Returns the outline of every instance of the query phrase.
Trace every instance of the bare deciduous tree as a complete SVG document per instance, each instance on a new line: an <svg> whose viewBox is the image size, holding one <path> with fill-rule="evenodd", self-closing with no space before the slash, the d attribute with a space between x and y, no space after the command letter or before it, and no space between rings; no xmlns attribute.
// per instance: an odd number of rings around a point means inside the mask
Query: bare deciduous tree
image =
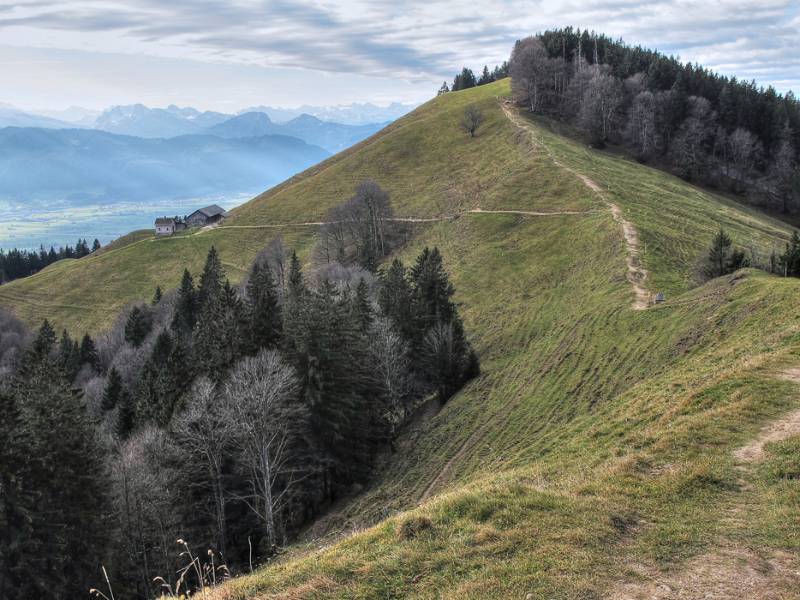
<svg viewBox="0 0 800 600"><path fill-rule="evenodd" d="M608 140L617 121L624 98L620 81L603 68L595 66L592 70L593 74L586 87L582 96L579 117L580 123L591 135L595 143L603 143Z"/></svg>
<svg viewBox="0 0 800 600"><path fill-rule="evenodd" d="M643 91L636 94L631 105L627 125L625 131L625 137L634 148L637 156L641 160L647 160L655 153L657 146L656 123L656 103L654 95L649 91Z"/></svg>
<svg viewBox="0 0 800 600"><path fill-rule="evenodd" d="M390 424L390 429L393 434L398 425L405 421L406 416L406 407L403 402L409 387L408 375L409 369L408 345L394 326L389 318L382 317L375 320L370 331L370 354L372 362L372 374L378 387L382 392L385 403L384 419Z"/></svg>
<svg viewBox="0 0 800 600"><path fill-rule="evenodd" d="M153 577L160 574L172 572L175 566L172 548L178 535L178 518L175 508L176 498L172 495L171 490L175 476L168 466L173 449L165 433L158 428L148 427L133 435L125 444L118 448L118 457L112 464L112 497L128 555L128 566L136 570L135 579L138 591L142 597L154 596Z"/></svg>
<svg viewBox="0 0 800 600"><path fill-rule="evenodd" d="M484 119L482 111L475 105L470 105L465 108L461 123L461 126L464 131L470 134L470 137L474 138Z"/></svg>
<svg viewBox="0 0 800 600"><path fill-rule="evenodd" d="M680 126L677 136L673 139L671 151L674 160L680 171L681 175L688 179L696 179L704 170L708 154L708 147L715 130L716 115L712 109L709 101L701 97L692 96L688 98L689 115Z"/></svg>
<svg viewBox="0 0 800 600"><path fill-rule="evenodd" d="M732 168L731 173L735 189L739 192L745 183L749 178L756 163L760 158L762 151L761 142L749 131L741 127L734 130L727 138L728 154Z"/></svg>
<svg viewBox="0 0 800 600"><path fill-rule="evenodd" d="M389 253L402 233L402 227L398 222L394 221L388 195L375 181L367 180L358 186L354 196L344 203L331 209L326 216L326 223L322 228L314 251L318 262L325 263L338 262L345 265L357 262L370 271L375 269L379 260Z"/></svg>
<svg viewBox="0 0 800 600"><path fill-rule="evenodd" d="M540 39L536 37L528 37L518 42L513 49L509 64L510 73L512 78L512 90L517 101L526 104L532 113L538 112L542 104L544 93L550 81L550 71L548 54Z"/></svg>
<svg viewBox="0 0 800 600"><path fill-rule="evenodd" d="M288 254L281 235L279 234L271 240L267 246L258 253L256 260L261 265L266 264L269 268L275 279L282 293L285 289L287 272L288 272Z"/></svg>
<svg viewBox="0 0 800 600"><path fill-rule="evenodd" d="M225 459L232 445L234 435L233 426L221 409L213 382L202 376L195 383L191 390L188 405L175 422L174 429L177 444L187 454L183 463L189 472L200 467L207 477L197 477L198 485L203 488L210 487L214 510L213 518L216 526L218 549L224 556L227 550L226 507L228 495L225 485L223 466ZM188 472L188 479L193 480L192 474Z"/></svg>
<svg viewBox="0 0 800 600"><path fill-rule="evenodd" d="M224 417L235 433L233 441L239 453L241 463L245 465L252 492L250 496L242 499L264 525L268 543L274 546L278 541L278 527L277 518L303 474L290 462L291 450L296 441L297 427L307 421L304 407L297 401L298 385L294 371L275 351L262 351L256 357L244 358L231 373L224 390Z"/></svg>

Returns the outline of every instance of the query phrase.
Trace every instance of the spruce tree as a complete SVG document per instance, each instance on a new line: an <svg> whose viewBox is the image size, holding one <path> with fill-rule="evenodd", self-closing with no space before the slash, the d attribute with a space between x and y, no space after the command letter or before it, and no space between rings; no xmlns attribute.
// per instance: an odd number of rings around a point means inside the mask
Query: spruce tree
<svg viewBox="0 0 800 600"><path fill-rule="evenodd" d="M443 264L443 260L438 248L430 250L426 247L418 257L414 266L411 270L411 277L413 285L413 306L415 323L418 331L418 335L422 336L434 323L448 323L453 317L455 308L451 300L454 290Z"/></svg>
<svg viewBox="0 0 800 600"><path fill-rule="evenodd" d="M351 313L355 324L359 331L364 335L368 332L373 320L373 312L368 287L363 277L361 277L356 287L355 292L351 300Z"/></svg>
<svg viewBox="0 0 800 600"><path fill-rule="evenodd" d="M39 358L45 358L51 353L55 345L56 340L56 336L55 332L47 319L45 319L41 326L35 339L32 345L32 351L35 356Z"/></svg>
<svg viewBox="0 0 800 600"><path fill-rule="evenodd" d="M98 239L94 239L92 247L92 252L95 252L101 248L101 244Z"/></svg>
<svg viewBox="0 0 800 600"><path fill-rule="evenodd" d="M198 291L198 304L201 309L209 301L213 298L218 297L222 290L223 284L224 272L216 248L212 246L207 255L206 262L200 279L200 283Z"/></svg>
<svg viewBox="0 0 800 600"><path fill-rule="evenodd" d="M161 286L157 286L155 290L153 298L151 302L152 305L156 305L159 304L162 298L162 291L160 287Z"/></svg>
<svg viewBox="0 0 800 600"><path fill-rule="evenodd" d="M128 317L125 328L125 340L138 348L144 341L150 332L152 325L150 316L145 308L137 305L133 307Z"/></svg>
<svg viewBox="0 0 800 600"><path fill-rule="evenodd" d="M17 550L20 557L18 575L26 586L20 597L68 599L82 597L98 578L96 557L102 553L106 539L103 517L106 511L106 475L100 447L80 397L70 386L51 359L31 355L19 375L14 391L20 411L22 428L27 443L25 460L24 485L34 500L26 508L29 530Z"/></svg>
<svg viewBox="0 0 800 600"><path fill-rule="evenodd" d="M410 341L414 336L414 325L412 321L412 292L408 277L407 270L399 259L394 259L389 269L381 274L378 302L383 314L391 319L406 340Z"/></svg>
<svg viewBox="0 0 800 600"><path fill-rule="evenodd" d="M86 333L82 339L79 351L79 359L81 364L88 364L96 371L100 371L100 363L99 358L95 344L92 338Z"/></svg>
<svg viewBox="0 0 800 600"><path fill-rule="evenodd" d="M80 365L80 361L79 350L75 342L73 342L66 329L64 329L59 343L58 356L58 364L62 369L69 380L72 381L76 375Z"/></svg>
<svg viewBox="0 0 800 600"><path fill-rule="evenodd" d="M0 440L0 598L29 598L30 583L25 576L27 561L30 557L23 553L23 548L27 547L27 552L35 551L31 544L32 536L31 519L35 501L35 493L27 484L26 472L28 466L27 457L31 452L28 446L28 438L24 432L20 413L15 396L11 391L0 388Z"/></svg>
<svg viewBox="0 0 800 600"><path fill-rule="evenodd" d="M786 247L786 250L780 258L781 268L782 273L788 276L800 277L800 236L796 230Z"/></svg>
<svg viewBox="0 0 800 600"><path fill-rule="evenodd" d="M134 430L136 421L136 413L133 400L130 394L123 390L118 403L114 424L114 434L121 440L126 440Z"/></svg>
<svg viewBox="0 0 800 600"><path fill-rule="evenodd" d="M171 326L173 330L185 335L190 334L195 326L197 313L197 294L192 277L188 269L184 269L182 278L178 293L177 301Z"/></svg>
<svg viewBox="0 0 800 600"><path fill-rule="evenodd" d="M112 410L120 404L120 400L123 396L125 392L124 385L121 376L116 368L112 367L109 372L102 399L101 407L104 411L108 411Z"/></svg>
<svg viewBox="0 0 800 600"><path fill-rule="evenodd" d="M731 273L743 267L747 266L747 260L744 252L733 248L732 241L725 231L720 229L714 238L708 255L705 270L707 276L712 278Z"/></svg>
<svg viewBox="0 0 800 600"><path fill-rule="evenodd" d="M257 262L253 265L246 288L248 331L249 343L248 352L255 355L260 349L274 347L279 343L282 329L282 318L277 291L269 266L265 264L261 265Z"/></svg>
<svg viewBox="0 0 800 600"><path fill-rule="evenodd" d="M298 357L301 351L302 341L306 323L306 311L309 293L306 287L300 263L296 253L292 252L286 290L283 307L283 315L284 347L291 361L297 365Z"/></svg>
<svg viewBox="0 0 800 600"><path fill-rule="evenodd" d="M208 297L201 309L194 334L194 358L199 372L205 375L218 382L227 371L242 355L242 324L244 320L244 312L241 302L232 286L227 280L219 293Z"/></svg>

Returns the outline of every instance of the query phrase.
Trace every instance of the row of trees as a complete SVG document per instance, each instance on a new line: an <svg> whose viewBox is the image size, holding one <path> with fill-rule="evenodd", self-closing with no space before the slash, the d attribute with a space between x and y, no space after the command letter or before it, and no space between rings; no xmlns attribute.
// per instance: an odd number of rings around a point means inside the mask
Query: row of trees
<svg viewBox="0 0 800 600"><path fill-rule="evenodd" d="M28 276L59 260L66 258L81 258L97 250L101 247L99 240L95 239L91 248L85 239L79 239L74 247L68 245L57 250L51 246L49 251L42 246L36 251L14 249L6 250L0 249L0 284L19 278Z"/></svg>
<svg viewBox="0 0 800 600"><path fill-rule="evenodd" d="M748 267L756 268L786 277L800 277L800 235L796 230L792 235L783 252L772 251L767 262L757 256L754 250L750 250L749 255L743 248L737 248L725 230L721 228L713 239L703 266L703 275L707 278L713 278L732 273L741 268Z"/></svg>
<svg viewBox="0 0 800 600"><path fill-rule="evenodd" d="M532 112L548 114L567 120L586 132L593 144L600 146L608 142L624 144L641 160L661 163L687 179L726 188L788 212L800 210L800 177L797 160L800 155L800 103L791 92L781 96L772 88L757 88L754 82L743 82L715 74L697 65L683 64L677 60L640 47L631 47L602 35L566 28L523 39L516 43L509 62L514 98Z"/></svg>
<svg viewBox="0 0 800 600"><path fill-rule="evenodd" d="M497 65L493 70L489 70L487 65L484 66L480 76L476 76L471 69L464 67L460 73L456 75L450 87L445 80L437 93L440 95L452 91L457 91L487 84L508 77L509 73L509 67L508 62L504 62L500 65Z"/></svg>
<svg viewBox="0 0 800 600"><path fill-rule="evenodd" d="M245 281L237 287L228 283L218 254L212 247L197 285L187 270L177 291L156 292L151 303L132 306L105 335L74 340L65 332L59 338L47 322L33 339L12 319L0 320L0 364L12 365L0 392L4 419L0 425L0 529L5 537L0 552L0 596L78 598L98 576L100 563L106 564L118 595L153 597L153 577L176 572L175 540L182 537L209 548L234 571L265 558L333 500L366 481L417 403L434 393L443 402L480 370L452 298L454 292L438 249L424 249L409 269L397 260L381 271L370 252L345 253L346 265L330 260L307 276L295 254L287 252L278 237L258 255ZM361 261L374 266L374 273L359 266Z"/></svg>

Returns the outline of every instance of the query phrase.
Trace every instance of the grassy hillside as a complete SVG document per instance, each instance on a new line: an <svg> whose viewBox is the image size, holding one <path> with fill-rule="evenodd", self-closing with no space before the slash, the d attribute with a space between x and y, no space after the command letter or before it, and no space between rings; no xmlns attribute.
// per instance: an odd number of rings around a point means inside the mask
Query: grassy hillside
<svg viewBox="0 0 800 600"><path fill-rule="evenodd" d="M331 532L373 527L295 548L274 564L233 582L218 593L223 598L648 598L661 582L673 589L704 585L754 586L753 598L789 585L800 545L799 437L765 446L757 457L734 451L757 438L762 427L800 407L800 389L788 369L800 365L800 325L795 304L800 283L748 270L700 285L695 280L698 262L718 227L725 226L737 243L764 255L785 242L786 226L638 163L592 151L519 114L502 110L507 81L438 97L367 141L240 207L224 227L168 239L139 239L87 259L60 262L36 276L0 288L0 301L32 323L46 315L69 327L96 330L106 326L117 308L136 298L148 298L156 284L174 287L185 264L198 271L208 246L216 244L234 279L276 231L303 252L313 243L314 222L369 176L390 192L397 215L412 217L460 216L418 226L401 255L409 259L424 245L439 245L455 284L460 309L485 371L437 413L409 427L382 473L369 488L328 517ZM667 303L635 312L626 263L631 251L608 205L614 202L637 230L648 290L667 292ZM487 121L473 140L457 128L465 104L479 102ZM578 214L535 215L465 211L478 209ZM578 175L590 178L603 192L594 192ZM730 575L753 572L746 582Z"/></svg>

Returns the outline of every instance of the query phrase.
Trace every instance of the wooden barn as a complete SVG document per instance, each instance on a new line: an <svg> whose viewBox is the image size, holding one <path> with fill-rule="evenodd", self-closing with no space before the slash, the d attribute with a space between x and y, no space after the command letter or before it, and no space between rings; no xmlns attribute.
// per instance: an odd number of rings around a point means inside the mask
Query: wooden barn
<svg viewBox="0 0 800 600"><path fill-rule="evenodd" d="M186 217L185 222L188 227L198 227L216 223L222 220L227 216L227 212L221 207L215 204L197 210Z"/></svg>

